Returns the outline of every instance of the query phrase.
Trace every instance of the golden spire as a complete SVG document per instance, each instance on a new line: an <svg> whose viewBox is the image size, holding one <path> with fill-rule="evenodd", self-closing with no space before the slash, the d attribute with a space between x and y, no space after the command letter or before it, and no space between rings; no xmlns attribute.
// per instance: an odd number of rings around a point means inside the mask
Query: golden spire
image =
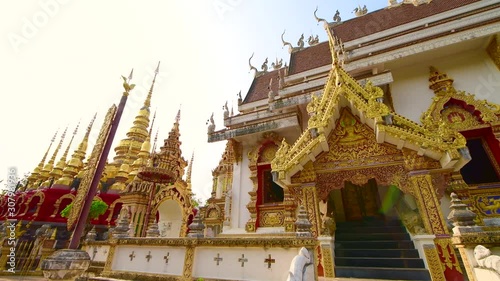
<svg viewBox="0 0 500 281"><path fill-rule="evenodd" d="M57 156L59 150L60 150L66 134L68 127L66 127L66 128L61 136L60 142L53 153L52 157L51 158L40 173L39 180L40 183L43 183L39 186L44 187L50 187L46 184L48 184L48 180L50 176L50 171L52 171L56 156Z"/></svg>
<svg viewBox="0 0 500 281"><path fill-rule="evenodd" d="M62 176L63 172L64 167L65 169L66 163L66 159L70 148L76 134L77 134L80 123L78 123L74 131L70 141L68 144L66 149L62 156L56 165L52 170L50 173L50 177L54 179L54 180L58 180Z"/></svg>
<svg viewBox="0 0 500 281"><path fill-rule="evenodd" d="M186 179L186 183L187 183L189 187L191 183L192 168L194 160L194 150L192 154L191 161L189 163L187 173Z"/></svg>
<svg viewBox="0 0 500 281"><path fill-rule="evenodd" d="M130 161L135 161L140 150L142 145L146 139L148 135L149 120L150 112L150 107L152 94L156 78L159 72L159 62L154 75L151 87L142 107L139 112L135 118L132 126L127 133L126 138L121 140L119 144L115 149L116 154L113 165L116 167L120 166L126 158L128 153L129 147L131 147L131 157Z"/></svg>
<svg viewBox="0 0 500 281"><path fill-rule="evenodd" d="M156 68L154 76L150 89L148 93L148 95L144 103L144 106L150 107L151 102L151 98L155 82L157 75L159 72L159 70L160 62L158 62L157 68Z"/></svg>
<svg viewBox="0 0 500 281"><path fill-rule="evenodd" d="M113 184L109 189L110 191L113 190L118 192L124 190L126 186L126 182L128 181L129 177L130 169L130 165L127 163L130 161L131 145L127 154L127 158L123 162L120 167L120 168L115 177L114 177L116 181Z"/></svg>
<svg viewBox="0 0 500 281"><path fill-rule="evenodd" d="M152 150L152 152L153 154L156 150L158 136L159 130L159 129L158 127L155 135L154 142Z"/></svg>
<svg viewBox="0 0 500 281"><path fill-rule="evenodd" d="M164 145L161 147L159 152L154 151L151 155L147 166L139 169L139 175L149 178L153 181L157 180L166 181L173 183L180 179L182 179L187 163L185 159L183 159L180 147L181 143L179 139L180 135L179 130L180 108L175 119L174 125L169 133L168 138L164 140ZM149 162L154 166L151 171L150 169Z"/></svg>
<svg viewBox="0 0 500 281"><path fill-rule="evenodd" d="M445 92L449 90L453 89L453 84L454 80L448 77L446 73L442 73L434 67L430 65L429 84L429 88L433 90L436 95L440 92Z"/></svg>
<svg viewBox="0 0 500 281"><path fill-rule="evenodd" d="M155 112L152 119L152 120L148 135L146 139L142 145L137 159L132 163L132 167L130 172L128 175L129 181L134 179L137 174L140 167L145 166L150 155L151 145L151 135L155 120L156 116L156 110Z"/></svg>
<svg viewBox="0 0 500 281"><path fill-rule="evenodd" d="M51 140L51 141L42 159L38 165L33 171L28 178L28 189L34 188L38 186L35 184L38 180L40 175L40 173L42 170L47 156L53 143L54 142L58 132L57 130L56 132Z"/></svg>
<svg viewBox="0 0 500 281"><path fill-rule="evenodd" d="M72 155L72 157L64 168L62 177L56 181L53 186L58 185L70 186L75 176L82 170L84 165L83 161L85 157L87 148L89 135L97 115L96 113L89 124L87 128L86 133L82 141Z"/></svg>

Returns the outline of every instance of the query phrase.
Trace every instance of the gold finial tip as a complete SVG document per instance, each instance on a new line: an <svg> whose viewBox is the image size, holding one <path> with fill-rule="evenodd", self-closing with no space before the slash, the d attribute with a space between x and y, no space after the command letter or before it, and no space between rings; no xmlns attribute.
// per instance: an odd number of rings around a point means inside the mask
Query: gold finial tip
<svg viewBox="0 0 500 281"><path fill-rule="evenodd" d="M78 131L80 124L81 121L79 121L73 132L73 135L76 135Z"/></svg>
<svg viewBox="0 0 500 281"><path fill-rule="evenodd" d="M133 75L133 73L134 69L132 68L130 73L128 77L128 81L130 81L132 79Z"/></svg>
<svg viewBox="0 0 500 281"><path fill-rule="evenodd" d="M160 62L159 60L157 67L155 71L155 74L158 74L159 72Z"/></svg>
<svg viewBox="0 0 500 281"><path fill-rule="evenodd" d="M181 104L180 106L177 113L175 120L176 123L179 123L181 114Z"/></svg>

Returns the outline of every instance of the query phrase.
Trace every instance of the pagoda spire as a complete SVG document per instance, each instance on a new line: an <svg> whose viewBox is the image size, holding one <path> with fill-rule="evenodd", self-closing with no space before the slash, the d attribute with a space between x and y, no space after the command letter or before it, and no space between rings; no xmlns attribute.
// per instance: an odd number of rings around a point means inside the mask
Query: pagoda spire
<svg viewBox="0 0 500 281"><path fill-rule="evenodd" d="M141 149L137 156L138 156L136 160L132 163L130 171L128 175L128 177L129 181L133 180L138 173L139 168L146 165L147 163L147 159L148 159L150 155L151 145L151 137L152 131L156 117L156 111L155 109L151 123L151 124L148 135L145 140L141 146Z"/></svg>
<svg viewBox="0 0 500 281"><path fill-rule="evenodd" d="M49 182L43 182L49 179L50 175L50 171L52 171L55 160L56 157L58 153L62 146L62 144L65 138L68 127L66 127L66 128L61 136L60 141L58 145L53 153L51 158L48 162L44 167L40 174L39 181L41 183L40 187L49 187L46 184Z"/></svg>
<svg viewBox="0 0 500 281"><path fill-rule="evenodd" d="M52 170L50 173L50 177L54 180L58 180L63 174L63 169L65 168L66 164L66 159L69 152L69 150L76 134L77 134L80 125L80 121L76 127L68 144L62 156L56 165Z"/></svg>
<svg viewBox="0 0 500 281"><path fill-rule="evenodd" d="M136 160L139 153L142 145L146 139L148 135L148 131L150 120L149 118L150 114L150 108L152 95L156 78L159 72L160 62L155 71L151 87L145 100L143 106L139 111L133 122L132 126L127 133L126 138L121 140L119 144L115 149L116 156L114 157L114 161L113 165L117 168L124 162L127 157L127 155L130 146L131 148L131 156L130 161L132 162Z"/></svg>
<svg viewBox="0 0 500 281"><path fill-rule="evenodd" d="M192 166L193 166L194 158L194 150L192 154L191 160L188 165L186 180L186 182L188 185L189 187L191 184Z"/></svg>
<svg viewBox="0 0 500 281"><path fill-rule="evenodd" d="M152 152L153 154L156 150L158 136L159 130L159 129L158 127L155 135L154 142L152 150Z"/></svg>
<svg viewBox="0 0 500 281"><path fill-rule="evenodd" d="M46 158L51 148L52 144L53 144L58 133L58 131L56 131L50 142L49 146L46 151L42 159L38 165L33 171L28 178L28 182L27 189L31 189L37 187L37 185L35 184L38 180L41 172L44 166Z"/></svg>
<svg viewBox="0 0 500 281"><path fill-rule="evenodd" d="M158 62L158 64L154 74L154 76L150 89L148 93L148 95L144 103L144 106L150 107L151 103L151 99L156 78L159 72L160 62Z"/></svg>
<svg viewBox="0 0 500 281"><path fill-rule="evenodd" d="M97 112L92 119L87 127L85 135L83 139L77 148L72 155L71 159L69 161L66 165L63 171L62 177L60 179L56 180L54 186L59 185L70 186L75 176L82 170L84 165L83 162L84 161L88 144L88 140L92 127L97 115Z"/></svg>

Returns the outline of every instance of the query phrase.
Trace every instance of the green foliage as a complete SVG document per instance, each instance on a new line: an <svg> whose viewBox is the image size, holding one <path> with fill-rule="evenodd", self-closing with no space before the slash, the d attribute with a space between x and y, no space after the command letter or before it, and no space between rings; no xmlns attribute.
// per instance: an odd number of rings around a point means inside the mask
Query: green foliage
<svg viewBox="0 0 500 281"><path fill-rule="evenodd" d="M100 200L93 200L90 209L89 215L89 219L95 219L99 217L101 215L105 213L108 208L108 205L104 202ZM71 203L65 207L60 213L62 217L66 218L69 216L73 203Z"/></svg>

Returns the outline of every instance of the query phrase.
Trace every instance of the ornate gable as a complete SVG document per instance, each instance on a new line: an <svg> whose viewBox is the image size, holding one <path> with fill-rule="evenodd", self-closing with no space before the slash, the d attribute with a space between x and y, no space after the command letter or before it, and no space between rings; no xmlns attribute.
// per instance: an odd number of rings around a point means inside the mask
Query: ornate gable
<svg viewBox="0 0 500 281"><path fill-rule="evenodd" d="M445 122L446 126L457 131L463 131L485 127L488 123L494 125L499 124L500 106L485 100L479 100L472 94L456 90L453 85L454 80L448 77L447 73L442 73L435 68L431 66L429 78L429 88L433 90L436 95L431 105L426 112L422 114L421 121L425 127L431 129L441 122Z"/></svg>
<svg viewBox="0 0 500 281"><path fill-rule="evenodd" d="M374 165L391 162L396 162L403 161L403 157L402 152L392 145L384 143L377 143L373 130L361 122L357 116L353 115L350 109L343 107L341 114L327 140L330 149L319 155L315 163L316 170L332 170L343 169L348 167Z"/></svg>
<svg viewBox="0 0 500 281"><path fill-rule="evenodd" d="M342 126L343 119L339 119L343 108L348 107L359 119L354 118L354 125L359 122L369 127L368 131L374 132L376 143L385 148L388 144L393 145L398 149L409 149L416 152L418 156L423 156L439 161L440 168L457 171L470 160L465 137L455 130L449 128L447 124L442 121L433 123L432 126L424 127L390 110L383 102L383 90L369 82L362 86L342 68L340 59L343 50L327 27L333 63L330 73L321 96L311 95L311 102L306 106L309 114L308 127L292 146L283 141L272 162L273 176L276 182L282 186L286 186L292 183L292 177L303 169L307 162L311 161L316 162L318 156L323 152L332 151L339 156L330 156L334 161L349 154L359 156L351 151L348 146L343 146L340 151L336 151L327 140L332 130L343 130L341 137L338 141L355 140L354 136L348 134L346 128ZM360 156L358 161L364 161ZM389 155L396 151L392 150Z"/></svg>

